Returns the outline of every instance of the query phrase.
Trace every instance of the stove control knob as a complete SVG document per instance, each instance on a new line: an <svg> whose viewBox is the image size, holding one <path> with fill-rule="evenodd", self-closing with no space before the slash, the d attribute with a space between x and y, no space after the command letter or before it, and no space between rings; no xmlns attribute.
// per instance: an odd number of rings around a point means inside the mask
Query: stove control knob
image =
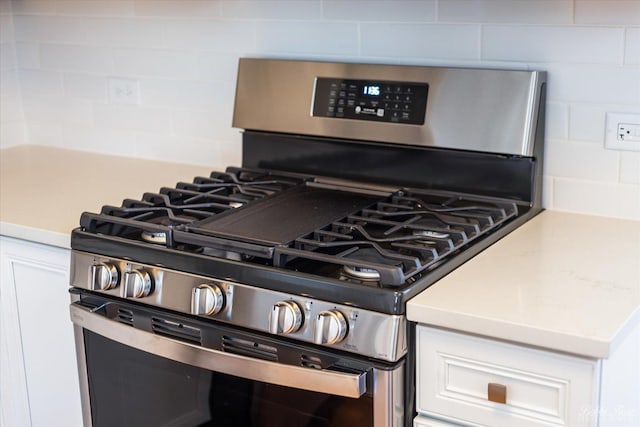
<svg viewBox="0 0 640 427"><path fill-rule="evenodd" d="M123 297L128 298L142 298L151 294L153 290L153 285L151 275L146 271L141 269L139 270L134 270L125 272L124 276Z"/></svg>
<svg viewBox="0 0 640 427"><path fill-rule="evenodd" d="M340 342L346 337L348 330L348 325L344 315L337 310L325 310L318 313L316 320L315 332L314 337L314 342L317 344L331 345Z"/></svg>
<svg viewBox="0 0 640 427"><path fill-rule="evenodd" d="M118 284L119 276L119 272L116 266L110 263L98 263L91 266L91 282L92 290L107 290L115 288Z"/></svg>
<svg viewBox="0 0 640 427"><path fill-rule="evenodd" d="M269 326L269 332L282 335L293 333L299 330L302 324L302 320L303 318L301 310L297 303L290 301L281 301L274 304L270 313Z"/></svg>
<svg viewBox="0 0 640 427"><path fill-rule="evenodd" d="M197 315L214 315L221 311L224 305L224 295L220 287L214 284L203 284L193 289L191 301L191 313Z"/></svg>

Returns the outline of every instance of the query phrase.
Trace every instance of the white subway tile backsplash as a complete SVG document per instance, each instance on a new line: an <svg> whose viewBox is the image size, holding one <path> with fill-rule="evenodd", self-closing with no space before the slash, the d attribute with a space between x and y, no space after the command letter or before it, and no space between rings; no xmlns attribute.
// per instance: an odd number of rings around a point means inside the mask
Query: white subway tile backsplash
<svg viewBox="0 0 640 427"><path fill-rule="evenodd" d="M350 23L293 22L286 22L264 21L256 24L256 49L261 52L278 53L292 53L308 55L358 55L358 30L357 25Z"/></svg>
<svg viewBox="0 0 640 427"><path fill-rule="evenodd" d="M141 80L141 97L143 105L156 107L160 106L176 109L182 109L216 111L222 108L230 110L229 106L233 104L235 90L234 86L222 85L215 82L196 81L176 80L172 81L164 80Z"/></svg>
<svg viewBox="0 0 640 427"><path fill-rule="evenodd" d="M347 2L340 0L323 0L323 15L324 19L331 20L363 21L392 22L434 22L436 19L436 0L431 0L418 1L412 0L399 0L395 1L389 0L373 1L360 0Z"/></svg>
<svg viewBox="0 0 640 427"><path fill-rule="evenodd" d="M12 14L12 11L11 0L0 0L0 15L8 15Z"/></svg>
<svg viewBox="0 0 640 427"><path fill-rule="evenodd" d="M168 109L150 108L124 105L94 104L94 117L96 126L100 128L106 128L114 130L124 130L129 131L152 132L162 134L170 133L171 129L170 120L170 115Z"/></svg>
<svg viewBox="0 0 640 427"><path fill-rule="evenodd" d="M579 64L543 64L548 71L548 101L560 102L606 104L628 104L637 106L640 102L640 81L637 68L615 66Z"/></svg>
<svg viewBox="0 0 640 427"><path fill-rule="evenodd" d="M550 139L567 139L569 126L569 107L565 104L547 103L546 108L546 121L545 138Z"/></svg>
<svg viewBox="0 0 640 427"><path fill-rule="evenodd" d="M0 17L0 43L14 43L14 34L13 17L10 15L1 14Z"/></svg>
<svg viewBox="0 0 640 427"><path fill-rule="evenodd" d="M640 65L640 28L627 28L625 38L625 56L624 63L627 65Z"/></svg>
<svg viewBox="0 0 640 427"><path fill-rule="evenodd" d="M604 144L605 122L606 111L611 107L604 105L582 104L574 104L570 106L569 139L577 141L591 142Z"/></svg>
<svg viewBox="0 0 640 427"><path fill-rule="evenodd" d="M569 178L555 178L554 183L554 209L559 210L630 219L640 220L640 184L626 184L573 179Z"/></svg>
<svg viewBox="0 0 640 427"><path fill-rule="evenodd" d="M22 107L22 100L20 94L17 92L8 92L2 91L0 94L0 124L1 122L0 128L4 126L5 123L17 121L24 121L24 115Z"/></svg>
<svg viewBox="0 0 640 427"><path fill-rule="evenodd" d="M51 16L27 15L14 15L15 37L16 41L37 41L49 43L83 43L87 28L82 19L77 17Z"/></svg>
<svg viewBox="0 0 640 427"><path fill-rule="evenodd" d="M66 142L62 139L62 125L59 121L40 120L28 119L28 136L30 144L50 146L61 147L65 147Z"/></svg>
<svg viewBox="0 0 640 427"><path fill-rule="evenodd" d="M553 189L554 179L552 176L544 175L542 182L543 187L542 202L542 207L545 209L553 209Z"/></svg>
<svg viewBox="0 0 640 427"><path fill-rule="evenodd" d="M69 148L86 151L91 151L109 154L132 156L135 154L136 134L134 131L127 131L98 128L91 126L61 126L61 132L62 138L65 142L65 146Z"/></svg>
<svg viewBox="0 0 640 427"><path fill-rule="evenodd" d="M635 25L640 24L640 2L636 0L575 0L575 24L608 24L615 25L628 24Z"/></svg>
<svg viewBox="0 0 640 427"><path fill-rule="evenodd" d="M449 0L438 2L438 21L445 22L507 23L528 24L543 24L547 25L560 24L571 24L573 17L573 0Z"/></svg>
<svg viewBox="0 0 640 427"><path fill-rule="evenodd" d="M56 4L55 0L12 0L11 5L12 9L15 14L55 14L56 10Z"/></svg>
<svg viewBox="0 0 640 427"><path fill-rule="evenodd" d="M20 82L22 90L28 93L35 93L54 94L61 95L63 91L62 76L60 72L35 69L20 69Z"/></svg>
<svg viewBox="0 0 640 427"><path fill-rule="evenodd" d="M82 24L86 26L85 32L87 33L82 43L104 46L122 47L153 48L162 48L164 45L164 23L146 19L122 18L100 18L96 17L84 19Z"/></svg>
<svg viewBox="0 0 640 427"><path fill-rule="evenodd" d="M202 18L216 18L220 16L220 2L216 0L164 0L160 1L156 0L134 0L135 15L145 17L157 17L174 18L179 17Z"/></svg>
<svg viewBox="0 0 640 427"><path fill-rule="evenodd" d="M93 117L92 104L85 100L63 97L53 94L41 94L31 93L27 95L23 93L23 103L25 114L27 121L40 121L44 122L48 121L60 123L87 125L93 125Z"/></svg>
<svg viewBox="0 0 640 427"><path fill-rule="evenodd" d="M16 57L15 48L13 44L6 44L2 43L4 44L0 44L0 71L12 70L17 68L17 61Z"/></svg>
<svg viewBox="0 0 640 427"><path fill-rule="evenodd" d="M620 181L623 183L636 184L640 184L640 152L634 152L624 151L620 153Z"/></svg>
<svg viewBox="0 0 640 427"><path fill-rule="evenodd" d="M19 43L15 43L15 47L18 66L21 68L40 68L40 51L39 44L34 42L21 42Z"/></svg>
<svg viewBox="0 0 640 427"><path fill-rule="evenodd" d="M174 133L177 135L184 135L189 137L202 138L212 138L217 135L222 131L231 129L231 111L214 113L210 112L200 112L179 110L172 112L172 120Z"/></svg>
<svg viewBox="0 0 640 427"><path fill-rule="evenodd" d="M9 70L3 70L0 74L0 93L7 94L13 94L17 96L18 100L21 93L20 87L19 74L17 69L13 69Z"/></svg>
<svg viewBox="0 0 640 427"><path fill-rule="evenodd" d="M605 182L614 182L618 181L619 173L619 151L606 150L603 145L577 142L570 142L551 140L547 140L545 147L545 174L551 175L557 177L569 177L588 180L595 180Z"/></svg>
<svg viewBox="0 0 640 427"><path fill-rule="evenodd" d="M622 43L624 36L624 29L616 28L545 26L516 26L510 25L492 26L483 26L482 39L482 59L508 61L547 62L563 63L564 62L618 64L622 63Z"/></svg>
<svg viewBox="0 0 640 427"><path fill-rule="evenodd" d="M133 16L133 0L57 0L57 13L65 15L94 16Z"/></svg>
<svg viewBox="0 0 640 427"><path fill-rule="evenodd" d="M238 54L234 53L229 54L203 51L205 52L197 52L198 73L197 78L203 81L220 81L233 86L236 80L238 64Z"/></svg>
<svg viewBox="0 0 640 427"><path fill-rule="evenodd" d="M113 53L114 61L114 73L124 76L151 77L159 77L181 79L186 79L195 78L197 71L196 55L193 51L134 49L115 49Z"/></svg>
<svg viewBox="0 0 640 427"><path fill-rule="evenodd" d="M220 2L221 17L232 19L244 19L307 20L321 19L321 8L322 2L319 0L256 0L249 1L243 0L225 0Z"/></svg>
<svg viewBox="0 0 640 427"><path fill-rule="evenodd" d="M361 24L361 54L365 56L390 57L407 57L411 58L457 60L457 59L474 60L479 59L479 43L480 27L475 25L405 24Z"/></svg>
<svg viewBox="0 0 640 427"><path fill-rule="evenodd" d="M106 101L107 87L107 78L102 76L98 76L79 73L63 73L63 82L65 94L72 97L85 98L101 101Z"/></svg>
<svg viewBox="0 0 640 427"><path fill-rule="evenodd" d="M212 166L219 165L220 160L219 149L218 145L211 140L188 138L182 136L178 136L151 134L139 133L136 138L135 155L140 157L175 162L180 162Z"/></svg>
<svg viewBox="0 0 640 427"><path fill-rule="evenodd" d="M113 57L111 48L67 45L49 44L40 44L40 58L41 66L46 69L77 71L82 71L108 74L113 72Z"/></svg>
<svg viewBox="0 0 640 427"><path fill-rule="evenodd" d="M255 24L251 22L239 21L241 22L233 22L217 20L174 20L166 23L166 36L167 46L172 48L201 49L214 50L220 52L231 52L252 50L255 46Z"/></svg>
<svg viewBox="0 0 640 427"><path fill-rule="evenodd" d="M2 149L26 143L27 142L25 121L22 119L14 121L6 121L2 117L0 129L0 149Z"/></svg>
<svg viewBox="0 0 640 427"><path fill-rule="evenodd" d="M240 166L242 163L242 145L240 133L238 132L233 139L223 140L219 143L219 154L220 158L217 169L221 171L223 167L228 165L235 166Z"/></svg>

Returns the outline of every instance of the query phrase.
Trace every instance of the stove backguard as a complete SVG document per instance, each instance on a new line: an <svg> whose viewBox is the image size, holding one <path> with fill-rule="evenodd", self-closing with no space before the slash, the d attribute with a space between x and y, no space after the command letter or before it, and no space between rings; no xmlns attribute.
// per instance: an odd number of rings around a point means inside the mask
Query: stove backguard
<svg viewBox="0 0 640 427"><path fill-rule="evenodd" d="M239 64L233 126L244 129L243 144L243 167L276 170L343 179L351 181L448 191L509 199L527 205L537 212L541 207L541 191L546 73L537 71L456 68L300 61L242 58ZM402 121L402 112L408 113L409 119ZM401 119L393 119L397 112Z"/></svg>

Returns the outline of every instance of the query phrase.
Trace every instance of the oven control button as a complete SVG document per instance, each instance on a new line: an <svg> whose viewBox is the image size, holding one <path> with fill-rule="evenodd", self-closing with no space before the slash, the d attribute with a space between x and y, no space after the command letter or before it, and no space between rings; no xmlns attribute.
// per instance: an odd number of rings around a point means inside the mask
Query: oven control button
<svg viewBox="0 0 640 427"><path fill-rule="evenodd" d="M125 272L124 278L123 297L128 298L142 298L151 294L153 289L152 279L150 275L147 271L141 269Z"/></svg>
<svg viewBox="0 0 640 427"><path fill-rule="evenodd" d="M224 295L221 289L216 284L203 284L193 289L191 301L191 313L197 315L214 315L221 311L224 305Z"/></svg>
<svg viewBox="0 0 640 427"><path fill-rule="evenodd" d="M343 314L337 310L325 310L317 314L314 338L315 344L324 344L329 345L337 343L341 341L346 337L348 330L347 322Z"/></svg>
<svg viewBox="0 0 640 427"><path fill-rule="evenodd" d="M119 278L119 272L116 266L110 263L98 263L91 266L91 271L92 281L91 279L92 290L108 290L117 287Z"/></svg>
<svg viewBox="0 0 640 427"><path fill-rule="evenodd" d="M299 330L302 324L302 313L298 304L292 301L281 301L274 304L270 313L269 326L269 332L283 335L293 333Z"/></svg>

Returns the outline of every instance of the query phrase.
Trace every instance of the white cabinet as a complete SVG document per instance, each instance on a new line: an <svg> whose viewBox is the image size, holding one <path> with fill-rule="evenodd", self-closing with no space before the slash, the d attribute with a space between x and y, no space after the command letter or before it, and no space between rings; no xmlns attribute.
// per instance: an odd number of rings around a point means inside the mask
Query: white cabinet
<svg viewBox="0 0 640 427"><path fill-rule="evenodd" d="M69 318L68 309L69 300L68 287L69 250L48 246L0 236L0 309L1 313L0 402L0 424L5 427L54 427L59 426L70 427L82 425L82 421L72 324Z"/></svg>
<svg viewBox="0 0 640 427"><path fill-rule="evenodd" d="M574 427L621 426L635 426L640 418L640 374L638 369L640 334L637 327L629 333L625 342L629 351L624 351L625 344L619 348L628 360L625 365L617 356L605 361L557 353L420 325L417 328L417 382L416 405L419 415L413 424L417 427L467 426L520 427L563 426ZM613 374L620 376L620 371L625 371L631 386L617 381L615 386L607 379Z"/></svg>

